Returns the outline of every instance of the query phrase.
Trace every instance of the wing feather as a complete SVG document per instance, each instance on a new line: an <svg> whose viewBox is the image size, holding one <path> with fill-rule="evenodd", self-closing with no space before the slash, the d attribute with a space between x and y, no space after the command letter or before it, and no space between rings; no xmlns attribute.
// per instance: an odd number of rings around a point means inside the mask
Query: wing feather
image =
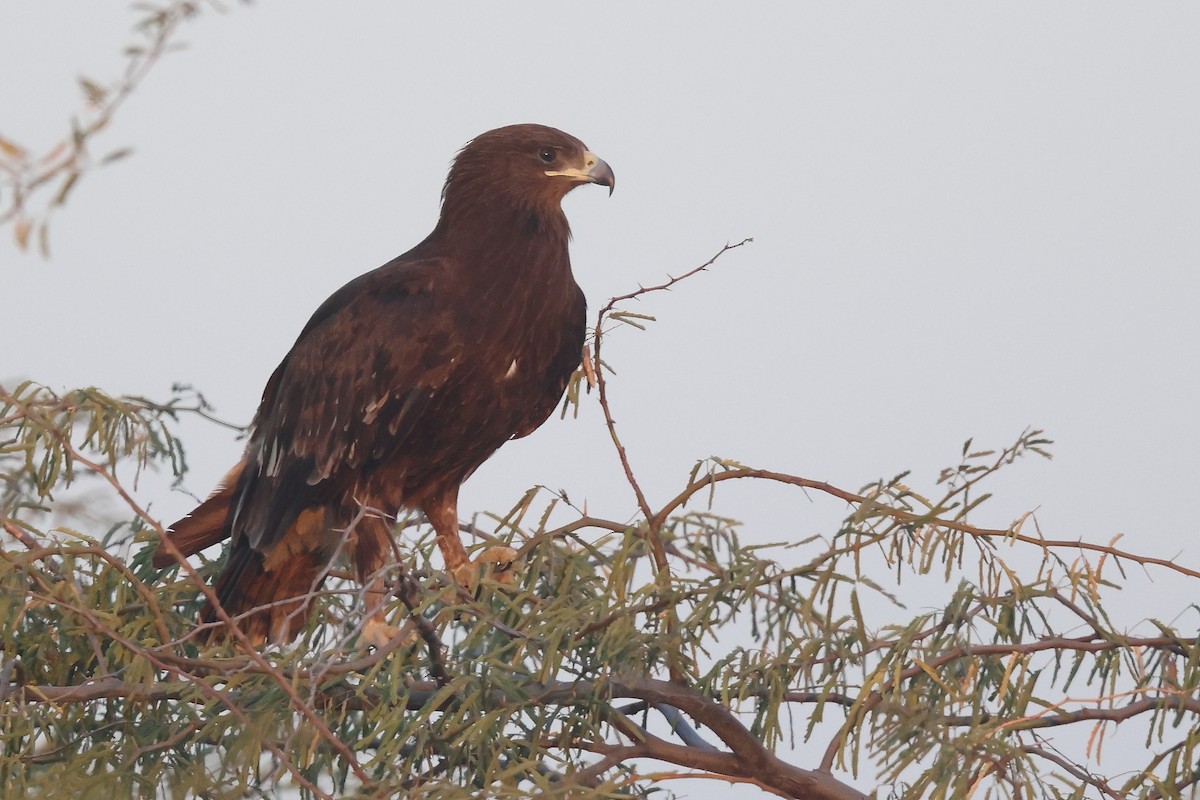
<svg viewBox="0 0 1200 800"><path fill-rule="evenodd" d="M433 394L448 379L463 343L439 290L451 266L439 259L414 262L393 262L346 285L320 307L267 385L247 450L247 466L240 479L232 525L235 542L243 535L254 549L267 554L303 510L329 502L359 476L403 447Z"/></svg>

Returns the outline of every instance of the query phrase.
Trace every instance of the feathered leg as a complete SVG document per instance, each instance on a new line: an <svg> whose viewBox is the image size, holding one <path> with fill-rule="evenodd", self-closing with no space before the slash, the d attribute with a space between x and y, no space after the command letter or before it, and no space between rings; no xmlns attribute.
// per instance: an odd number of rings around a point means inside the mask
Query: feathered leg
<svg viewBox="0 0 1200 800"><path fill-rule="evenodd" d="M490 566L493 577L501 583L510 583L514 577L510 568L518 553L510 547L498 546L487 547L474 561L469 561L460 537L457 504L458 486L451 489L428 500L422 506L433 528L445 563L445 567L459 585L473 591L483 574L484 569Z"/></svg>
<svg viewBox="0 0 1200 800"><path fill-rule="evenodd" d="M359 582L363 585L366 616L362 637L367 644L381 648L401 636L403 645L411 644L416 638L416 630L411 624L398 628L387 623L384 611L389 593L383 572L390 559L392 542L390 525L386 519L377 515L369 514L362 517L355 525L354 538L354 559Z"/></svg>
<svg viewBox="0 0 1200 800"><path fill-rule="evenodd" d="M464 583L460 574L470 566L465 549L460 539L457 506L458 487L456 486L448 490L434 495L423 504L423 509L435 532L437 543L442 553L446 569L460 584Z"/></svg>

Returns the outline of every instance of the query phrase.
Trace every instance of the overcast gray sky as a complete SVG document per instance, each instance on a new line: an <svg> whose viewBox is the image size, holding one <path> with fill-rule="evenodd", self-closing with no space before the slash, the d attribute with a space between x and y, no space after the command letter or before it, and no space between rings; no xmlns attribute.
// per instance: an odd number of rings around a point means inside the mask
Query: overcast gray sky
<svg viewBox="0 0 1200 800"><path fill-rule="evenodd" d="M265 2L203 17L183 32L191 47L162 61L102 140L136 148L134 157L88 177L53 222L51 261L20 254L0 236L4 342L0 346L0 381L29 376L57 388L95 383L109 391L164 397L173 381L199 386L225 418L248 422L269 375L315 307L343 282L409 248L432 228L445 169L457 148L482 130L532 120L573 132L615 168L617 193L584 187L567 199L576 274L594 310L608 297L699 265L729 240L756 239L670 294L648 298L636 309L660 318L646 333L622 329L606 341L617 420L652 502L675 495L696 459L715 454L852 488L908 468L925 491L967 438L1003 447L1029 425L1047 429L1056 459L1016 464L975 522L1000 527L1033 508L1046 535L1106 542L1121 533L1127 549L1200 563L1193 511L1200 500L1200 276L1200 6L1192 4L1034 3L639 3L419 4L375 2ZM78 101L77 74L105 81L118 73L132 17L123 3L6 3L0 19L0 134L36 149L58 138ZM531 438L507 446L466 485L461 510L506 510L533 483L564 488L593 512L624 518L635 508L591 400L578 421L552 421ZM745 488L725 493L718 510L748 520L750 541L786 541L829 530L844 510L831 501ZM202 495L239 456L240 444L218 429L195 429L191 489ZM1162 610L1172 584L1159 578L1126 598L1131 621ZM187 511L192 501L181 494L153 498L164 519Z"/></svg>

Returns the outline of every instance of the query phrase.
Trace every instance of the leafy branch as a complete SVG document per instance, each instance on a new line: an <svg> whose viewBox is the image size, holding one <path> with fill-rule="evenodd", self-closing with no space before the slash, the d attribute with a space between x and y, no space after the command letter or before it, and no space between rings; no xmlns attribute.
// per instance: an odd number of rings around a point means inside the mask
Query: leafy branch
<svg viewBox="0 0 1200 800"><path fill-rule="evenodd" d="M49 224L53 211L64 205L81 178L96 168L107 166L133 153L129 147L116 148L97 158L92 153L94 142L111 123L113 118L165 54L180 48L178 33L184 23L198 14L202 6L223 9L217 0L169 0L165 2L142 2L133 4L140 15L133 28L137 39L123 49L126 61L122 74L106 85L85 77L78 78L84 101L83 108L71 118L69 134L41 152L0 135L0 228L11 222L16 245L24 251L35 239L43 256L49 256Z"/></svg>
<svg viewBox="0 0 1200 800"><path fill-rule="evenodd" d="M979 526L993 477L1031 457L1047 457L1049 441L1035 428L995 451L968 444L926 493L907 474L851 489L717 457L700 461L671 496L656 502L641 488L623 446L615 459L635 492L633 517L613 520L582 512L562 524L550 524L552 509L572 508L564 496L534 489L478 535L519 548L524 568L516 587L483 582L475 594L458 590L431 561L433 533L418 519L398 524L397 556L383 576L392 590L387 610L415 634L373 651L357 643L365 613L363 590L337 570L311 600L314 612L299 647L261 652L242 640L210 645L195 618L219 564L203 558L157 573L146 550L113 544L161 541L161 524L135 501L128 486L156 464L181 479L187 459L173 431L183 415L212 416L203 400L181 388L166 403L108 396L94 389L58 394L30 382L0 393L0 650L0 779L17 794L107 791L149 797L166 792L233 798L295 785L306 796L643 796L682 777L725 780L791 798L932 797L1177 797L1200 782L1200 649L1190 605L1171 618L1122 629L1106 614L1130 563L1192 585L1200 573L1188 565L1081 539L1044 537L1030 514L1003 526ZM785 545L748 545L724 504L729 481L784 484L847 509L835 530L784 534ZM62 526L63 489L90 474L115 498L100 537ZM1106 775L1093 765L1118 727L1142 738L1140 763ZM600 350L619 305L613 301L598 320L592 360L607 432L620 445ZM922 593L920 614L901 605L914 589ZM1081 729L1082 750L1057 734Z"/></svg>

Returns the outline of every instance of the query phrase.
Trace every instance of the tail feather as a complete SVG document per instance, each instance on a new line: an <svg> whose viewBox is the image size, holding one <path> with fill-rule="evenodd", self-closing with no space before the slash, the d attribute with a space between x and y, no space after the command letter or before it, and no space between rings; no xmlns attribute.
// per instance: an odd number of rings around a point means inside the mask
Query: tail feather
<svg viewBox="0 0 1200 800"><path fill-rule="evenodd" d="M239 462L222 480L213 493L189 514L169 527L167 536L184 556L190 556L212 545L217 544L231 537L230 514L234 492L245 462ZM175 558L160 545L153 556L152 563L155 568L161 569L176 563Z"/></svg>
<svg viewBox="0 0 1200 800"><path fill-rule="evenodd" d="M326 510L321 507L306 508L293 515L279 535L247 535L245 520L239 521L239 535L232 537L232 513L244 466L242 461L228 473L214 492L190 514L172 525L167 534L169 540L186 557L233 537L226 566L213 587L221 607L254 644L260 646L267 641L282 643L294 640L307 623L312 594L323 585L325 571L347 534L326 525ZM175 563L175 558L160 546L151 562L161 569ZM219 620L214 605L206 603L200 614L201 622L212 623ZM219 626L211 633L211 638L221 638L229 633ZM256 546L263 538L270 544Z"/></svg>
<svg viewBox="0 0 1200 800"><path fill-rule="evenodd" d="M293 640L304 627L309 613L308 606L313 592L320 588L325 562L317 553L299 553L267 570L263 555L243 541L234 546L227 565L214 588L222 607L256 647L268 641L287 642ZM206 603L201 613L202 622L216 622L218 618L213 607Z"/></svg>

